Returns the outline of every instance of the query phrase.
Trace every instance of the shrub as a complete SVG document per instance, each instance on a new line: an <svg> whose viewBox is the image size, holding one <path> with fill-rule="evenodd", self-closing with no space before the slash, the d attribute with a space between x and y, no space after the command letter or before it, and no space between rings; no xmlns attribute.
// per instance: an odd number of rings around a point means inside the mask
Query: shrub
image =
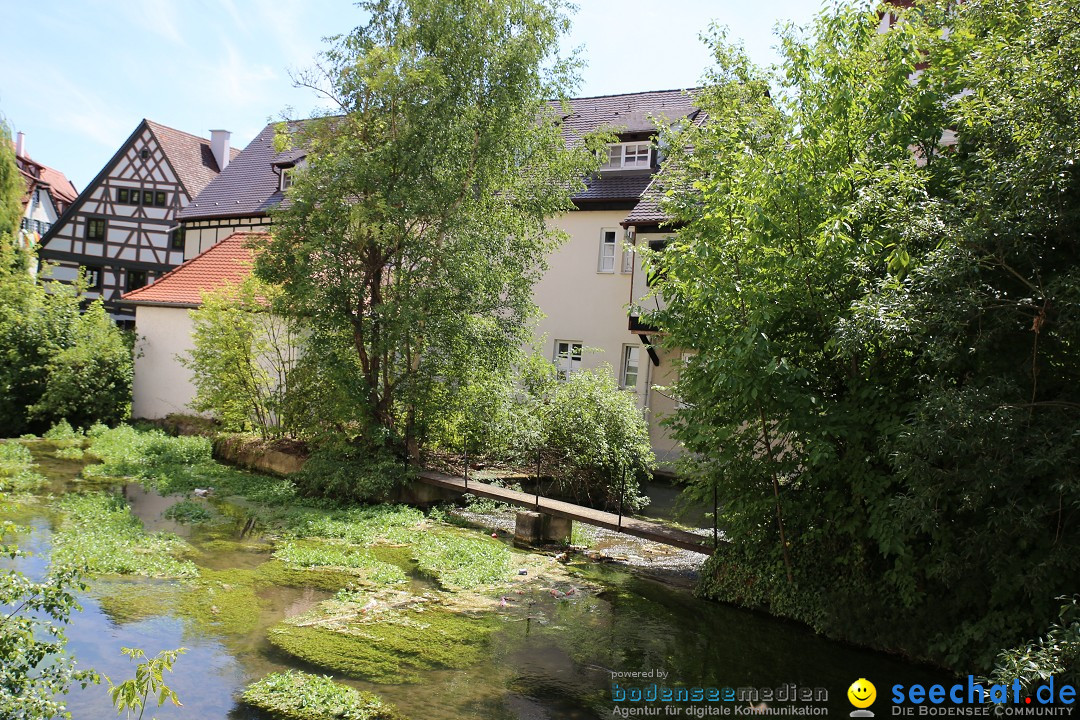
<svg viewBox="0 0 1080 720"><path fill-rule="evenodd" d="M403 458L384 447L367 449L342 443L331 443L315 450L295 477L298 490L302 495L328 498L349 502L385 501L393 490L408 479L410 471Z"/></svg>

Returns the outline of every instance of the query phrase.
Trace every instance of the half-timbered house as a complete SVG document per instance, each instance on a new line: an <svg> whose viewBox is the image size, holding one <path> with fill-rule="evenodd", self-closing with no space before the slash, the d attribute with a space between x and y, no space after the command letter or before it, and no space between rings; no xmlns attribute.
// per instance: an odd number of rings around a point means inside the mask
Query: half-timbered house
<svg viewBox="0 0 1080 720"><path fill-rule="evenodd" d="M236 157L229 147L229 132L214 130L208 140L144 119L98 174L42 238L41 260L53 263L52 278L66 282L75 281L81 267L86 277L89 298L101 297L112 316L120 323L134 322L133 309L116 303L123 293L144 286L184 261L184 237L175 217L195 197Z"/></svg>

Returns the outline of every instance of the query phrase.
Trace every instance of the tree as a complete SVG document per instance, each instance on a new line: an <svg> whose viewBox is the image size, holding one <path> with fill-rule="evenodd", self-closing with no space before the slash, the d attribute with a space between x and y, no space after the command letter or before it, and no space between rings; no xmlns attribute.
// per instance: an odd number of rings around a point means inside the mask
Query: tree
<svg viewBox="0 0 1080 720"><path fill-rule="evenodd" d="M9 126L0 114L0 274L21 265L22 255L17 239L23 211L22 199L26 192L26 184L17 167Z"/></svg>
<svg viewBox="0 0 1080 720"><path fill-rule="evenodd" d="M335 102L337 116L282 126L282 138L307 156L282 210L276 214L272 241L258 257L256 271L263 280L283 287L278 311L302 318L311 329L305 361L335 398L326 409L340 413L328 424L373 446L402 445L415 457L436 414L453 408L458 399L452 380L480 372L509 372L517 349L527 338L526 320L532 315L531 285L542 269L544 255L557 239L544 220L570 208L570 194L599 160L592 141L567 149L559 131L560 109L547 99L565 96L576 64L556 57L558 39L568 26L562 0L371 0L360 5L371 16L367 24L335 39L316 70L300 76L299 84L317 89Z"/></svg>
<svg viewBox="0 0 1080 720"><path fill-rule="evenodd" d="M239 431L254 429L265 439L280 437L284 434L299 434L291 410L291 375L300 349L298 331L294 322L269 312L277 290L250 276L238 285L225 287L204 296L201 307L190 312L193 322L193 348L181 362L191 370L196 393L191 405L195 411L212 411L226 430Z"/></svg>
<svg viewBox="0 0 1080 720"><path fill-rule="evenodd" d="M782 64L771 73L756 67L718 31L711 36L717 64L700 99L709 123L670 131L666 208L683 226L663 253L650 256L669 306L651 318L666 332L667 345L692 351L676 390L686 404L672 424L692 455L686 469L700 495L720 490L726 528L735 542L715 555L702 587L709 594L796 617L836 636L911 652L959 668L988 669L997 650L1036 634L1080 568L1080 528L1073 513L1080 504L1080 355L1080 280L1076 154L1080 141L1080 98L1063 84L1080 57L1080 32L1065 8L1047 3L988 0L978 3L921 3L888 33L878 34L878 14L842 4L820 14L807 36L790 27L781 36ZM957 143L942 143L947 128Z"/></svg>

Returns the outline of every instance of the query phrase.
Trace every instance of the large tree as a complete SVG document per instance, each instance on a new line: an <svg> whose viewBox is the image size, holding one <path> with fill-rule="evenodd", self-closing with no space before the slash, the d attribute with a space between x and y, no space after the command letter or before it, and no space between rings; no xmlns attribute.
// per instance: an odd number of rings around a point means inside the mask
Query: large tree
<svg viewBox="0 0 1080 720"><path fill-rule="evenodd" d="M473 374L509 371L514 352L528 336L527 321L532 313L531 288L556 237L544 220L570 208L570 193L598 159L586 143L567 149L559 131L562 109L550 100L567 94L576 63L557 57L558 42L568 23L562 0L371 0L360 5L371 17L366 24L335 40L315 70L301 75L299 83L319 89L337 105L333 114L323 119L283 125L281 138L306 157L283 210L275 216L273 239L256 263L259 276L284 288L279 310L302 317L311 330L300 371L312 371L323 380L312 385L325 395L317 408L329 426L375 443L403 443L415 454L433 412L450 412Z"/></svg>
<svg viewBox="0 0 1080 720"><path fill-rule="evenodd" d="M694 458L688 470L706 497L718 486L732 543L712 560L704 589L725 600L765 605L841 637L907 650L964 669L986 668L996 650L1041 630L1080 571L1080 199L1076 162L1080 146L1080 97L1070 81L1080 60L1080 29L1067 6L1030 0L986 0L964 3L922 2L888 33L878 33L879 15L861 5L839 5L823 13L806 34L790 28L781 34L781 66L761 71L719 33L712 38L718 63L700 99L710 121L672 134L668 210L685 225L655 262L668 308L654 316L671 346L693 351L676 389L686 403L673 424Z"/></svg>

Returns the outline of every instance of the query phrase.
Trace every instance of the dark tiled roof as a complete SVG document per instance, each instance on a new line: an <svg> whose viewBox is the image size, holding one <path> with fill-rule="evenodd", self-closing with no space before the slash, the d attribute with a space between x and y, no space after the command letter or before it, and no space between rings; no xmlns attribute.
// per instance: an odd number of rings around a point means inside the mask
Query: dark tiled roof
<svg viewBox="0 0 1080 720"><path fill-rule="evenodd" d="M574 200L581 202L604 201L636 201L649 184L652 176L647 174L629 175L614 173L608 173L595 176L586 181L587 189L574 195Z"/></svg>
<svg viewBox="0 0 1080 720"><path fill-rule="evenodd" d="M196 307L202 304L202 294L228 284L239 284L250 274L253 258L251 243L269 238L265 233L236 232L202 253L171 270L151 284L124 294L121 299L128 304Z"/></svg>
<svg viewBox="0 0 1080 720"><path fill-rule="evenodd" d="M622 226L659 224L668 219L660 208L660 197L657 184L652 182L643 192L639 202L622 222Z"/></svg>
<svg viewBox="0 0 1080 720"><path fill-rule="evenodd" d="M230 162L228 167L178 214L179 220L194 220L203 218L264 215L269 209L279 205L284 196L279 189L279 177L273 164L286 160L292 161L296 151L277 153L273 146L276 123L270 123Z"/></svg>
<svg viewBox="0 0 1080 720"><path fill-rule="evenodd" d="M273 147L276 123L271 123L189 204L178 214L179 220L188 221L211 218L261 216L281 203L285 196L279 189L279 167L294 162L304 155L304 151L295 149L279 153ZM610 129L620 133L651 132L657 129L653 117L674 121L687 116L693 118L697 112L693 102L697 89L681 89L570 99L565 107L559 103L552 104L562 116L562 133L568 143L578 142L587 132L599 129ZM577 202L636 201L649 183L649 175L617 173L600 174L587 180L587 189L573 197Z"/></svg>
<svg viewBox="0 0 1080 720"><path fill-rule="evenodd" d="M656 131L656 124L652 118L665 119L672 122L687 116L693 116L696 112L694 101L698 89L691 88L569 99L568 105L569 114L565 114L562 120L563 134L568 143L573 143L589 132L602 128L608 128L620 133L634 133Z"/></svg>
<svg viewBox="0 0 1080 720"><path fill-rule="evenodd" d="M150 121L144 120L157 139L164 153L189 195L193 198L203 191L210 182L219 175L219 168L211 150L209 140ZM239 150L231 150L231 160L239 155Z"/></svg>

